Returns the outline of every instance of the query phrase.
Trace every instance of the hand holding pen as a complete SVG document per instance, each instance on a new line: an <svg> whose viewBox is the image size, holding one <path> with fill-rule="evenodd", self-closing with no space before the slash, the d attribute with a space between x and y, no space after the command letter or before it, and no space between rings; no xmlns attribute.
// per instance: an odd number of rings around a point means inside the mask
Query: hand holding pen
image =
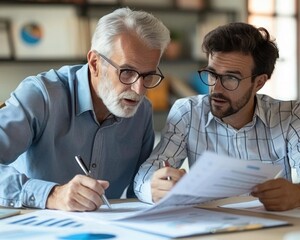
<svg viewBox="0 0 300 240"><path fill-rule="evenodd" d="M71 179L68 183L61 185L55 185L51 190L48 196L46 203L46 209L54 209L68 211L92 211L97 209L103 204L103 200L99 197L104 193L104 190L108 188L109 182L101 180L96 180L90 177L83 176L78 174Z"/></svg>
<svg viewBox="0 0 300 240"><path fill-rule="evenodd" d="M87 168L82 159L81 156L75 156L75 159L85 174L87 176L91 177L90 173ZM107 207L111 209L112 208L104 193L101 196L100 194L101 200L102 198L103 203L107 205Z"/></svg>
<svg viewBox="0 0 300 240"><path fill-rule="evenodd" d="M171 166L168 161L162 161L159 163L160 169L156 171L153 175L151 182L151 189L153 203L158 201L166 195L181 178L185 173L186 172L182 169L178 169L171 167Z"/></svg>
<svg viewBox="0 0 300 240"><path fill-rule="evenodd" d="M165 168L166 167L170 167L170 165L168 161L167 160L163 160L162 162L162 166ZM170 178L172 177L168 176L165 178L169 181L172 179Z"/></svg>

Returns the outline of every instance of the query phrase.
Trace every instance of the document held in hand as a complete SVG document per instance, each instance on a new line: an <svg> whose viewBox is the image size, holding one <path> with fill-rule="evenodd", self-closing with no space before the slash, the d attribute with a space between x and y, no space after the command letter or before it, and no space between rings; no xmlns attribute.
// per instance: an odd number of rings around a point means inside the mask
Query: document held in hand
<svg viewBox="0 0 300 240"><path fill-rule="evenodd" d="M267 180L278 177L281 172L281 167L268 164L264 164L258 161L252 161L237 159L209 152L205 152L196 162L189 171L161 201L149 208L117 221L119 225L151 233L175 238L180 237L196 235L250 230L287 225L288 223L283 221L217 212L193 207L195 205L211 200L235 196L251 192L254 186Z"/></svg>
<svg viewBox="0 0 300 240"><path fill-rule="evenodd" d="M254 186L267 180L275 178L279 176L281 172L281 168L282 167L270 164L265 164L259 161L253 161L240 159L236 159L231 157L219 155L211 152L204 152L199 158L191 167L189 173L185 174L182 178L167 195L151 208L145 210L148 212L152 212L155 210L196 205L207 201L240 195L250 193Z"/></svg>

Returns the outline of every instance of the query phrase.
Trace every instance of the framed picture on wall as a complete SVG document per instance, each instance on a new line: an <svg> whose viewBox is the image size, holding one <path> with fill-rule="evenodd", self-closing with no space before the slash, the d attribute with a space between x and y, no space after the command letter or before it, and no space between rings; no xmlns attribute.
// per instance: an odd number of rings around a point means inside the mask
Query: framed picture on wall
<svg viewBox="0 0 300 240"><path fill-rule="evenodd" d="M85 38L88 37L85 31L86 27L82 28L84 24L78 16L76 7L72 5L56 5L44 7L40 5L34 5L26 8L23 6L5 6L0 8L0 16L10 20L11 31L12 35L13 52L13 56L16 60L41 59L51 60L52 59L82 59L86 56ZM2 45L2 41L0 41L0 45Z"/></svg>
<svg viewBox="0 0 300 240"><path fill-rule="evenodd" d="M12 58L13 53L12 52L12 41L10 25L10 21L7 19L0 19L0 59L8 59Z"/></svg>

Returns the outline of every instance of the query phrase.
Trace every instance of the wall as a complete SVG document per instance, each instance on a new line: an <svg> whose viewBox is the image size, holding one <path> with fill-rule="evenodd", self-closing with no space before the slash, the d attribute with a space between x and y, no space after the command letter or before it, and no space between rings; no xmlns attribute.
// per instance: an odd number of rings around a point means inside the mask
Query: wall
<svg viewBox="0 0 300 240"><path fill-rule="evenodd" d="M229 10L234 10L237 12L238 16L237 15L238 21L246 21L247 19L247 0L208 0L209 3L212 7L216 9Z"/></svg>
<svg viewBox="0 0 300 240"><path fill-rule="evenodd" d="M18 63L10 62L5 62L1 61L0 64L0 102L8 98L10 94L10 92L14 90L21 80L28 76L37 74L37 73L48 70L52 68L56 69L63 65L69 63L61 62L32 62L34 63L26 62L16 62ZM212 8L233 10L237 11L237 15L238 21L245 21L247 12L245 8L246 4L246 0L209 0L209 4L210 4ZM181 71L178 71L179 75ZM173 22L178 22L177 20Z"/></svg>

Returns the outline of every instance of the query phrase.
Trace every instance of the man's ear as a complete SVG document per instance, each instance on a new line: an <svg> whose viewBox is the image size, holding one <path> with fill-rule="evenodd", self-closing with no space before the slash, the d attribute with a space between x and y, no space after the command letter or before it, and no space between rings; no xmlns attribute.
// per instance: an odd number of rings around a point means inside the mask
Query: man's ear
<svg viewBox="0 0 300 240"><path fill-rule="evenodd" d="M94 51L90 50L87 55L87 57L89 68L91 75L95 76L96 78L99 74L100 68L99 59L97 55Z"/></svg>
<svg viewBox="0 0 300 240"><path fill-rule="evenodd" d="M265 84L268 79L268 78L267 74L262 74L256 77L256 92L260 90Z"/></svg>

